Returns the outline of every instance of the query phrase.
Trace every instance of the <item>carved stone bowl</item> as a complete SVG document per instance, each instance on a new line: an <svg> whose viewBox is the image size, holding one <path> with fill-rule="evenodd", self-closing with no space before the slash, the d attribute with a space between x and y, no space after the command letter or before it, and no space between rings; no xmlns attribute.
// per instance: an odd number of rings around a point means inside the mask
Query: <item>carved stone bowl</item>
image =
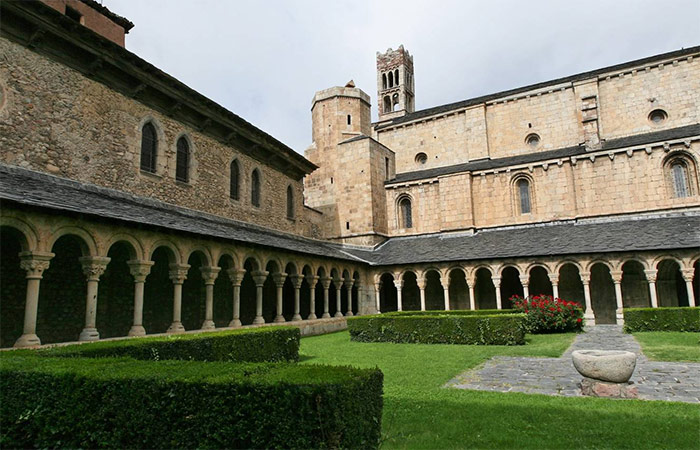
<svg viewBox="0 0 700 450"><path fill-rule="evenodd" d="M610 351L600 350L580 350L572 352L572 358L574 366L580 374L585 377L609 382L620 383L626 383L631 377L636 366L636 354L631 352L614 350Z"/></svg>

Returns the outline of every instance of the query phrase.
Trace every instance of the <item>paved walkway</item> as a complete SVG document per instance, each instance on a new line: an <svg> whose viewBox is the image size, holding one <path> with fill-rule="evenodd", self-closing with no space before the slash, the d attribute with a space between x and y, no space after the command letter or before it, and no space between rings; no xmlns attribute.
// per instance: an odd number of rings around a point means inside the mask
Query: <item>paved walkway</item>
<svg viewBox="0 0 700 450"><path fill-rule="evenodd" d="M638 354L637 366L631 380L637 386L640 399L700 403L700 363L661 362L649 361L643 354L639 345L632 335L622 333L621 327L614 325L598 325L577 336L570 348L559 358L534 358L498 356L448 382L447 386L456 388L502 392L516 392L571 396L581 396L578 384L583 378L572 365L571 354L574 350L586 349L625 350Z"/></svg>

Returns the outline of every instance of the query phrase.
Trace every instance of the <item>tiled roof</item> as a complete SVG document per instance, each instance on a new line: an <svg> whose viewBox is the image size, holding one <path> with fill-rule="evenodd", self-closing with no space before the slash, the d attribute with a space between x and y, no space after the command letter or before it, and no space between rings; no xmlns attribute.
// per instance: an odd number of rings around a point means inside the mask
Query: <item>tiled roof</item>
<svg viewBox="0 0 700 450"><path fill-rule="evenodd" d="M533 90L544 88L551 85L580 81L608 73L653 63L657 61L675 58L679 58L700 52L700 45L652 56L578 74L525 86L452 103L417 111L388 121L376 123L376 129L381 130L385 128L431 116L437 115L506 97Z"/></svg>
<svg viewBox="0 0 700 450"><path fill-rule="evenodd" d="M438 176L471 171L485 170L525 164L580 155L588 153L584 146L574 146L548 151L531 153L510 157L494 159L485 159L466 163L411 172L398 173L394 178L385 182L385 184L392 184L429 178L433 178ZM603 143L601 149L595 151L603 151L629 147L700 135L700 124L686 126L655 132L608 140Z"/></svg>

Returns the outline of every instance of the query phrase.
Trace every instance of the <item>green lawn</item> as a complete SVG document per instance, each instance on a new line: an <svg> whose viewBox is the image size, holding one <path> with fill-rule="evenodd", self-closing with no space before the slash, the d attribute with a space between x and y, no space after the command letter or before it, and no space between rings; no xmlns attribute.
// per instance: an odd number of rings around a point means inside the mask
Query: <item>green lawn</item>
<svg viewBox="0 0 700 450"><path fill-rule="evenodd" d="M633 335L641 345L644 354L650 359L660 361L681 361L700 362L700 333L678 332L635 332Z"/></svg>
<svg viewBox="0 0 700 450"><path fill-rule="evenodd" d="M561 335L529 336L527 346L478 346L365 343L351 342L346 332L301 339L302 364L337 364L380 368L384 374L383 448L631 448L659 448L670 449L699 447L700 406L680 403L557 397L511 393L507 394L442 388L443 384L464 370L473 367L495 355L559 357L573 340L574 334Z"/></svg>

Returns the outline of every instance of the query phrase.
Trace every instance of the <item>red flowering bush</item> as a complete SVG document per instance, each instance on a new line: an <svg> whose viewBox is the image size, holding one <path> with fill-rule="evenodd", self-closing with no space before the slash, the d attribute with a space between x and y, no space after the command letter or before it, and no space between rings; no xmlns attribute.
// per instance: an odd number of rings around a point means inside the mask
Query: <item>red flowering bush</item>
<svg viewBox="0 0 700 450"><path fill-rule="evenodd" d="M582 331L584 323L583 319L584 315L583 307L576 302L564 300L547 295L542 295L525 298L515 295L510 298L515 310L526 314L526 327L528 332L536 334L577 331Z"/></svg>

